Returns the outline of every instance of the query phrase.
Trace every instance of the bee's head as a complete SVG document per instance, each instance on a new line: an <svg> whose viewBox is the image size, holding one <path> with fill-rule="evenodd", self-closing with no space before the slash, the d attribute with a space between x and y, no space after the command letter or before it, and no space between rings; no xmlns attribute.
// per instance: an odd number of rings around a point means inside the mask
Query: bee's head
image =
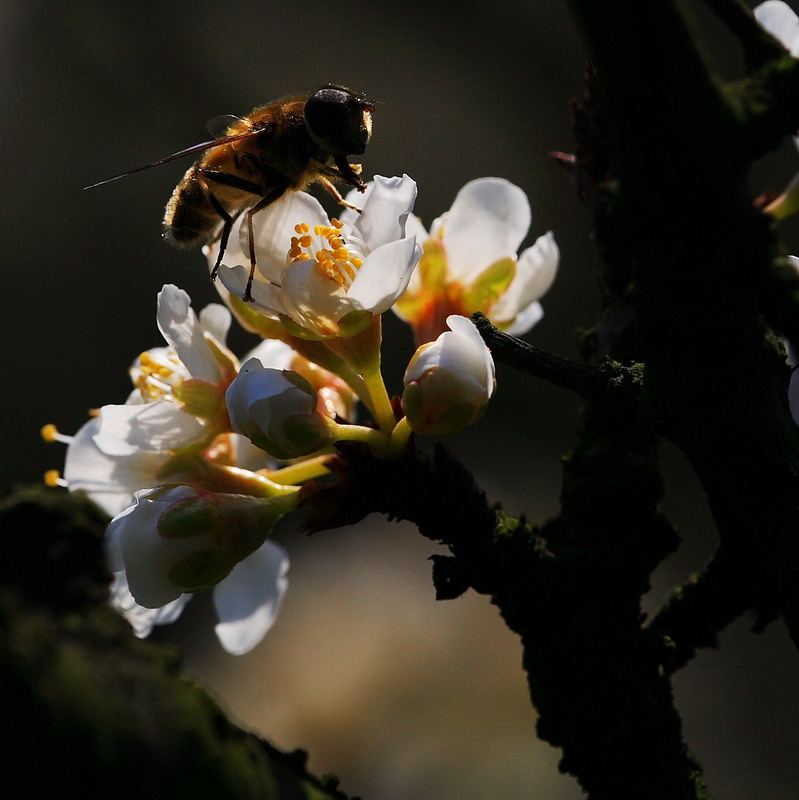
<svg viewBox="0 0 799 800"><path fill-rule="evenodd" d="M371 113L375 107L362 96L344 87L333 85L326 85L311 95L305 104L303 113L307 130L315 142L335 155L345 156L362 154L365 150L371 135Z"/></svg>

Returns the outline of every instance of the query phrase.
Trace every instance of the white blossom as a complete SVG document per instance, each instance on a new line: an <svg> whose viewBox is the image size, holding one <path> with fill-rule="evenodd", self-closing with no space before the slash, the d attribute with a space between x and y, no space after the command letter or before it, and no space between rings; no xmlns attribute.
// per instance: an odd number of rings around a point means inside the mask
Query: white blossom
<svg viewBox="0 0 799 800"><path fill-rule="evenodd" d="M351 335L363 329L372 317L384 313L405 290L421 253L414 235L407 234L405 226L416 196L416 183L407 176L390 178L377 176L357 218L348 222L330 220L321 205L310 195L300 192L291 193L253 217L256 268L251 289L252 307L263 314L300 329L303 334L321 338ZM218 276L228 292L245 299L250 271L247 226L239 221L233 232ZM209 263L215 263L215 252L209 248Z"/></svg>
<svg viewBox="0 0 799 800"><path fill-rule="evenodd" d="M403 408L413 432L423 434L449 434L458 432L480 419L496 387L494 364L491 354L471 320L452 314L446 321L451 331L443 333L433 342L421 346L410 361L404 377Z"/></svg>

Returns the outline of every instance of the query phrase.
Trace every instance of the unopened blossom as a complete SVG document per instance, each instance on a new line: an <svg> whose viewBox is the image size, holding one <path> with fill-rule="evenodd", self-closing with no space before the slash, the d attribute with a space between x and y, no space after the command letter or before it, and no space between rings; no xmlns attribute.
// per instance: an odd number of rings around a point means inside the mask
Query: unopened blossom
<svg viewBox="0 0 799 800"><path fill-rule="evenodd" d="M247 301L261 314L280 320L293 335L311 338L351 336L367 328L373 318L387 311L405 290L421 253L414 234L406 232L406 223L416 198L416 183L407 176L390 178L377 176L357 218L347 222L329 218L318 201L304 191L291 193L254 216L253 221L256 268L250 285L249 244L246 225L239 221L234 229L218 276L227 291ZM210 264L216 263L214 248L207 252Z"/></svg>
<svg viewBox="0 0 799 800"><path fill-rule="evenodd" d="M175 621L193 592L213 587L213 602L220 620L215 631L225 649L234 654L245 653L257 644L273 623L287 586L288 558L283 548L266 538L277 520L296 505L296 496L291 494L265 499L239 495L211 493L180 485L138 492L134 504L115 517L108 529L107 549L115 578L112 590L114 604L130 620L138 636L147 636L153 625Z"/></svg>
<svg viewBox="0 0 799 800"><path fill-rule="evenodd" d="M418 219L412 217L407 226L408 231L415 231L423 246L423 255L407 290L394 307L395 312L412 326L418 344L433 341L445 328L445 320L451 314L468 316L477 311L485 313L497 327L513 335L522 335L542 318L543 310L539 302L554 280L559 260L559 251L552 232L540 236L533 245L517 253L530 228L531 212L526 195L520 188L504 179L488 177L470 181L458 192L450 210L434 221L428 234Z"/></svg>
<svg viewBox="0 0 799 800"><path fill-rule="evenodd" d="M411 429L418 434L439 435L457 433L477 421L482 415L495 389L496 382L493 359L475 326L468 318L452 315L445 321L451 330L442 334L433 342L421 346L410 361L404 377L403 409Z"/></svg>
<svg viewBox="0 0 799 800"><path fill-rule="evenodd" d="M753 9L753 13L759 24L782 44L794 58L799 57L799 18L792 8L780 0L767 0ZM774 200L765 208L766 212L777 219L782 219L799 211L799 172L793 178L783 193ZM799 148L799 136L794 135L793 140L795 145Z"/></svg>
<svg viewBox="0 0 799 800"><path fill-rule="evenodd" d="M795 57L799 57L799 18L790 6L780 0L767 0L753 9L753 14L760 25L780 42Z"/></svg>
<svg viewBox="0 0 799 800"><path fill-rule="evenodd" d="M233 430L245 436L255 445L277 458L289 459L313 453L333 442L335 434L323 402L321 412L317 393L307 380L295 372L264 367L256 357L243 364L238 376L227 389L227 405Z"/></svg>

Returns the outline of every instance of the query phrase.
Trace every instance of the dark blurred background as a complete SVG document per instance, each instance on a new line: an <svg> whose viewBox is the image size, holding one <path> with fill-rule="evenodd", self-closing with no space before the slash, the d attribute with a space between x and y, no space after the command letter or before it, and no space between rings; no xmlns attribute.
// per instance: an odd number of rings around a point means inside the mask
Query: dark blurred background
<svg viewBox="0 0 799 800"><path fill-rule="evenodd" d="M2 323L5 333L2 486L39 480L46 469L62 467L63 447L41 443L37 430L47 421L74 432L92 407L123 401L129 390L126 368L139 351L161 343L154 319L156 291L171 281L190 292L196 308L216 299L201 255L172 250L159 239L162 207L189 162L169 164L86 193L80 187L206 139L205 120L223 113L244 114L256 105L330 81L352 86L379 100L374 138L363 160L365 175L410 173L420 185L416 211L427 223L448 208L463 182L485 175L504 176L527 190L534 214L530 239L553 228L562 252L560 275L544 301L545 319L526 337L540 347L574 358L574 331L593 322L596 306L588 214L547 152L572 149L569 98L579 94L585 53L560 0L496 0L490 8L454 3L280 2L174 2L149 5L80 0L68 4L32 0L0 3L1 136L4 175ZM228 657L215 643L207 601L194 600L180 623L156 634L185 650L187 669L205 682L239 720L285 748L309 747L312 770L339 772L345 791L383 800L522 797L574 800L582 795L575 782L556 773L557 751L536 740L517 641L483 596L436 604L426 559L435 549L412 529L375 518L354 529L308 537L287 529L279 536L292 553L292 583L279 622L260 647L243 658ZM727 800L795 798L799 785L797 656L780 622L755 637L743 619L722 634L720 651L704 652L675 679L689 745L703 763L713 792ZM450 442L492 498L537 520L557 512L561 457L571 446L580 408L573 397L499 367L499 393L481 424ZM714 530L695 480L677 453L666 448L667 510L685 536L684 547L659 570L647 609L656 609L670 586L701 566L714 547ZM754 173L751 192L779 191L799 166L796 150L788 143ZM386 329L389 388L397 389L411 348L408 332L392 317ZM705 38L725 76L738 74L737 48L700 8ZM790 220L783 229L789 249L799 250L799 228ZM255 343L237 331L232 342L240 355Z"/></svg>

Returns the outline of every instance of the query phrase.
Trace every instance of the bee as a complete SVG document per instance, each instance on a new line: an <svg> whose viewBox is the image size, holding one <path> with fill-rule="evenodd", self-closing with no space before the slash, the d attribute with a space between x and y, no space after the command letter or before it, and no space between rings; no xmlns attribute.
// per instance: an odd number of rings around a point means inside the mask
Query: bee
<svg viewBox="0 0 799 800"><path fill-rule="evenodd" d="M244 117L226 116L214 118L208 124L209 131L217 138L184 149L157 161L85 187L89 189L146 169L192 154L200 154L175 188L167 204L163 221L163 236L170 243L181 248L190 248L219 241L219 251L210 277L216 279L234 222L244 212L249 238L250 274L243 300L252 301L251 290L256 263L252 225L253 216L288 193L302 190L314 183L319 183L342 205L355 208L345 200L331 181L347 183L362 192L367 188L359 176L361 166L348 163L348 156L363 154L371 137L373 104L362 95L342 86L328 84L308 94L285 97L256 108Z"/></svg>

